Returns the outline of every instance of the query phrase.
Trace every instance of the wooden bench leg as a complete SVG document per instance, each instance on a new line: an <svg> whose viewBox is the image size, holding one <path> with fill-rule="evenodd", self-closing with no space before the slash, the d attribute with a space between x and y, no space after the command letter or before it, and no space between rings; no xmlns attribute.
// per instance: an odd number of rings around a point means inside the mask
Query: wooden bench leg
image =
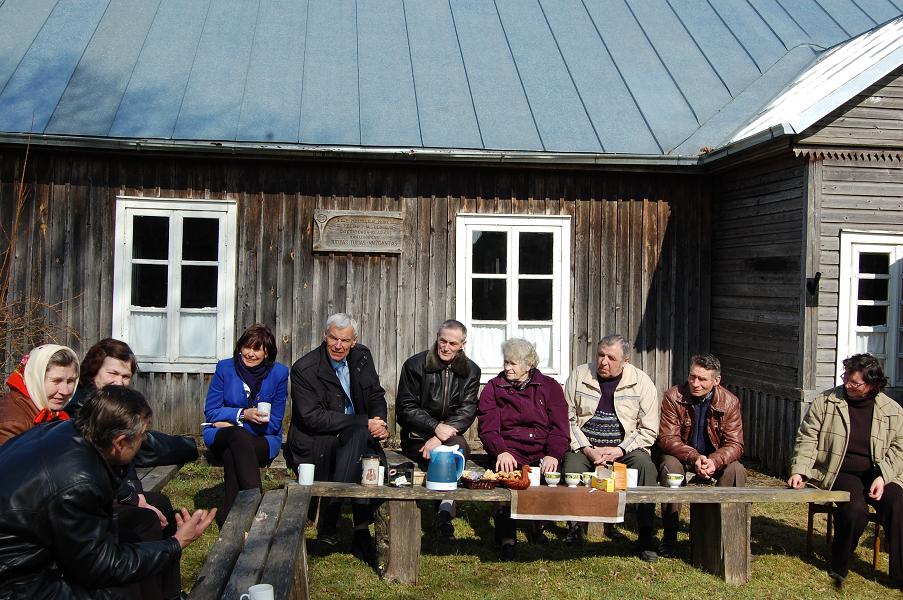
<svg viewBox="0 0 903 600"><path fill-rule="evenodd" d="M383 578L387 581L411 585L416 584L419 573L419 564L421 545L421 518L419 508L415 500L389 500L381 505L376 516L377 547L379 555L378 563L385 566L382 570Z"/></svg>
<svg viewBox="0 0 903 600"><path fill-rule="evenodd" d="M728 504L690 504L690 539L693 565L721 577L727 582L733 584L742 584L749 581L751 572L750 561L750 503L732 503Z"/></svg>

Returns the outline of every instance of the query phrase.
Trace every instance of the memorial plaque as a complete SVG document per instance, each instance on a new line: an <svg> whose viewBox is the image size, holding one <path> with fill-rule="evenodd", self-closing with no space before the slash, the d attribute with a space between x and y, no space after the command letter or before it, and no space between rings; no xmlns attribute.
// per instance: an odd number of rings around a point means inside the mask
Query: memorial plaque
<svg viewBox="0 0 903 600"><path fill-rule="evenodd" d="M317 226L314 232L313 250L323 252L397 253L401 252L403 218L401 212L377 211L329 210L315 209L314 220Z"/></svg>

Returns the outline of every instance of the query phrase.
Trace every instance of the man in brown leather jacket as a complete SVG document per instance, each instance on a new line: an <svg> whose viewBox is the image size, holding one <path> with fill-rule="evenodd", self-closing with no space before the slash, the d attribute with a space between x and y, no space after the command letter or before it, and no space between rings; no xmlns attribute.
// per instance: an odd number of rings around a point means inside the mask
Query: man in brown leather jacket
<svg viewBox="0 0 903 600"><path fill-rule="evenodd" d="M746 472L739 460L743 456L744 444L742 420L738 398L721 386L720 360L710 354L692 356L687 382L674 386L665 392L661 408L660 430L657 444L659 451L659 483L667 486L667 474L679 473L696 483L712 484L723 487L743 487L746 482ZM676 541L681 504L661 504L664 535L659 551L660 556L676 556Z"/></svg>

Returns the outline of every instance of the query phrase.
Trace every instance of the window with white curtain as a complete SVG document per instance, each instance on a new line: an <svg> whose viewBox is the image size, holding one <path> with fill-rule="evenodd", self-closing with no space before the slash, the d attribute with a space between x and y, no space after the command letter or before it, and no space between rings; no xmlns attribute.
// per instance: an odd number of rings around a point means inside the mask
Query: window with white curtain
<svg viewBox="0 0 903 600"><path fill-rule="evenodd" d="M484 382L502 371L501 343L507 338L520 337L532 341L538 350L540 371L561 381L569 375L570 237L570 216L484 215L460 214L456 221L457 318L468 326L467 354L482 368Z"/></svg>
<svg viewBox="0 0 903 600"><path fill-rule="evenodd" d="M836 375L838 384L843 373L842 360L853 354L867 352L875 356L882 364L891 386L903 386L903 324L901 320L903 277L903 235L841 232L841 243L838 322L838 337Z"/></svg>
<svg viewBox="0 0 903 600"><path fill-rule="evenodd" d="M115 246L113 335L127 342L136 354L142 371L212 372L218 359L231 353L234 330L236 218L236 202L228 201L117 197Z"/></svg>

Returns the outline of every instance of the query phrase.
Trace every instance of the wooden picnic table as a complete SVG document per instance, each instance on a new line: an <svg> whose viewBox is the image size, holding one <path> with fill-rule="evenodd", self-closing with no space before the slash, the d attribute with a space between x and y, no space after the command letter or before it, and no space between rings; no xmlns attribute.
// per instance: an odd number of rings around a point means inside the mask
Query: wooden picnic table
<svg viewBox="0 0 903 600"><path fill-rule="evenodd" d="M721 577L731 584L741 584L749 581L751 572L750 533L750 510L753 503L849 502L848 492L825 491L812 488L798 490L765 487L727 488L689 486L680 488L648 487L633 488L624 491L626 503L688 503L690 507L690 534L693 565ZM383 499L387 501L381 511L388 534L388 549L383 577L387 580L408 584L417 583L421 543L420 513L417 500L496 501L511 501L511 493L508 489L474 490L462 488L446 492L429 490L421 486L401 488L330 482L315 482L311 487L311 496L328 497Z"/></svg>

